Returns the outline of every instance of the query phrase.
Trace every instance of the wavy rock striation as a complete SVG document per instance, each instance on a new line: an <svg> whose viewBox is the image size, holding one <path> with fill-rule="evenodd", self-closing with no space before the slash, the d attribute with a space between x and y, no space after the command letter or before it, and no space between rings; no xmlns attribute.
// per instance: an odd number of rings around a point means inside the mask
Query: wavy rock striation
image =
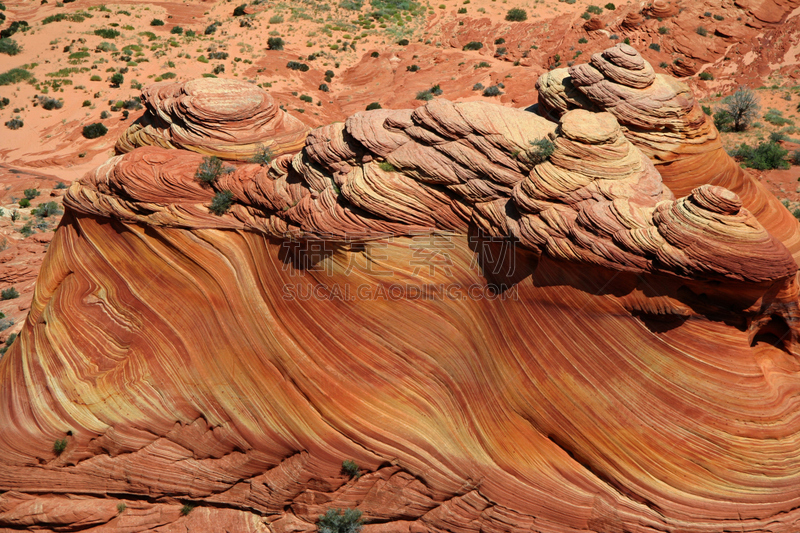
<svg viewBox="0 0 800 533"><path fill-rule="evenodd" d="M768 231L785 243L796 259L800 259L800 243L791 214L780 206L780 202L725 153L718 133L693 96L687 85L668 76L654 73L652 67L634 48L622 43L599 54L594 54L590 62L565 69L556 69L542 76L537 83L540 108L554 119L570 109L605 110L616 117L630 141L654 162L666 185L677 195L685 195L698 186L708 184L724 187L736 193L746 207Z"/></svg>
<svg viewBox="0 0 800 533"><path fill-rule="evenodd" d="M543 105L556 122L532 113L479 102L453 103L438 99L414 110L375 110L311 131L301 152L276 157L269 165L242 163L207 186L194 179L202 154L148 145L113 158L71 186L64 203L69 209L49 249L26 324L0 367L0 516L0 527L118 531L164 530L313 531L317 517L331 508L359 507L368 521L366 532L642 532L793 531L800 523L800 420L795 403L799 392L797 265L785 243L796 240L796 224L784 239L772 232L733 190L701 181L681 195L661 180L665 161L652 155L668 145L695 147L685 115L676 114L663 140L641 149L656 132L634 131L628 117L642 102L605 106L587 89L613 77L651 92L660 79L624 47L617 47L573 76L555 71L540 80ZM234 202L227 214L214 215L208 205L222 191L230 191ZM340 470L343 459L355 460L362 475L350 477Z"/></svg>
<svg viewBox="0 0 800 533"><path fill-rule="evenodd" d="M147 109L144 115L127 129L116 143L117 153L126 153L141 146L160 146L166 148L179 148L226 159L245 160L254 156L261 145L267 146L276 155L295 152L302 147L308 128L279 108L267 92L253 84L229 79L201 78L184 83L160 82L144 88L140 96Z"/></svg>

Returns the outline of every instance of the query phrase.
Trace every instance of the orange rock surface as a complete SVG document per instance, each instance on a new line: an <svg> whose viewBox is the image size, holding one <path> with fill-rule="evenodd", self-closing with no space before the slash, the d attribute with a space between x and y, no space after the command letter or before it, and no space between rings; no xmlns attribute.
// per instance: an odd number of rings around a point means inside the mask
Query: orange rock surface
<svg viewBox="0 0 800 533"><path fill-rule="evenodd" d="M768 197L743 171L718 173L733 164L715 145L716 132L681 84L654 73L636 52L622 44L567 72L555 70L539 79L541 114L479 102L433 101L414 110L374 110L311 131L301 151L276 157L268 166L242 163L207 186L193 178L203 156L190 150L145 146L111 159L73 184L65 200L67 211L47 253L26 323L0 368L0 529L139 531L146 530L313 531L318 516L331 508L359 507L366 519L365 533L442 531L637 532L794 531L800 522L800 424L794 400L800 391L798 348L797 224L782 229ZM230 190L234 205L222 216L208 209L216 193ZM351 478L340 471L346 459L355 460L362 474ZM552 142L552 154L538 152L544 138ZM263 134L281 139L284 125Z"/></svg>

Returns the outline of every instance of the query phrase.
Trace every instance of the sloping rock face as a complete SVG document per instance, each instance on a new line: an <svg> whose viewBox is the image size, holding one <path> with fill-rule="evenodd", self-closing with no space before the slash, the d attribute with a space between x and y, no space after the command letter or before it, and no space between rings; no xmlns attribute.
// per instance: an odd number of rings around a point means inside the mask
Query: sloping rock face
<svg viewBox="0 0 800 533"><path fill-rule="evenodd" d="M634 132L617 105L603 108L578 78L555 72L539 80L548 117L485 103L434 101L414 110L375 110L311 131L301 152L279 156L266 166L244 163L205 186L193 178L203 156L192 151L146 146L115 157L70 187L65 217L49 249L26 324L0 367L0 527L113 531L313 531L318 516L331 508L357 507L365 513L367 532L592 531L794 531L800 522L800 422L793 401L799 391L797 265L786 243L795 241L796 225L781 239L734 191L698 178L688 193L678 193L662 180L664 160L652 155L668 144L691 151L695 137L675 133L645 149L646 132ZM628 55L633 74L607 67L591 79L617 72L647 92L647 67L620 46L606 53ZM233 206L220 216L208 209L215 195L229 191ZM356 461L362 475L350 477L340 471L345 459ZM690 131L684 115L675 114L674 131ZM713 125L693 124L713 140Z"/></svg>
<svg viewBox="0 0 800 533"><path fill-rule="evenodd" d="M182 149L232 160L246 160L254 156L261 145L266 146L276 155L297 152L302 146L309 128L279 108L267 92L253 84L229 79L201 78L184 83L162 82L144 88L140 96L148 111L121 136L116 145L117 153L126 153L140 146L157 146Z"/></svg>

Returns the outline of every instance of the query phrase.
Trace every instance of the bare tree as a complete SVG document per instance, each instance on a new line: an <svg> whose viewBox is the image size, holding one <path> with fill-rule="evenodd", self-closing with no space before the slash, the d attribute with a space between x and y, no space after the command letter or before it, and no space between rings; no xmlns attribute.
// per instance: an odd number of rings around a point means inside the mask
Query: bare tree
<svg viewBox="0 0 800 533"><path fill-rule="evenodd" d="M733 126L733 131L744 131L753 121L757 117L760 110L759 99L751 89L741 86L735 93L724 100L725 110L729 115Z"/></svg>

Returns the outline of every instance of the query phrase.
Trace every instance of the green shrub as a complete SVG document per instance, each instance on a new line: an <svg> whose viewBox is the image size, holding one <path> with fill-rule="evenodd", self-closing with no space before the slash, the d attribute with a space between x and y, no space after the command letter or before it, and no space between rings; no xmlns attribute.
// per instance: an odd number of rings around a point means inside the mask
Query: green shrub
<svg viewBox="0 0 800 533"><path fill-rule="evenodd" d="M465 51L470 50L478 50L483 48L483 44L480 42L474 41L472 41L464 45L462 49Z"/></svg>
<svg viewBox="0 0 800 533"><path fill-rule="evenodd" d="M112 29L94 29L94 34L99 36L105 39L113 39L119 36L120 32L116 30Z"/></svg>
<svg viewBox="0 0 800 533"><path fill-rule="evenodd" d="M370 57L374 58L378 58L380 54L376 51L373 51L370 55Z"/></svg>
<svg viewBox="0 0 800 533"><path fill-rule="evenodd" d="M401 46L406 46L409 44L409 40L404 38L405 39L401 39L396 43Z"/></svg>
<svg viewBox="0 0 800 533"><path fill-rule="evenodd" d="M615 10L616 8L615 4L611 3L609 3L604 6L606 10Z"/></svg>
<svg viewBox="0 0 800 533"><path fill-rule="evenodd" d="M27 198L23 198L18 201L18 205L22 208L25 208L30 207L30 200Z"/></svg>
<svg viewBox="0 0 800 533"><path fill-rule="evenodd" d="M669 29L665 26L662 26L658 28L659 33L663 35L663 34L667 34L669 33Z"/></svg>
<svg viewBox="0 0 800 533"><path fill-rule="evenodd" d="M382 106L377 102L372 102L366 106L366 110L369 111L369 110L382 109Z"/></svg>
<svg viewBox="0 0 800 533"><path fill-rule="evenodd" d="M44 97L39 97L39 102L42 108L48 110L61 109L64 105L63 101L54 98Z"/></svg>
<svg viewBox="0 0 800 533"><path fill-rule="evenodd" d="M83 136L88 139L92 139L100 137L105 135L108 131L106 127L101 123L94 123L83 127L82 133Z"/></svg>
<svg viewBox="0 0 800 533"><path fill-rule="evenodd" d="M279 37L270 37L267 41L267 46L269 50L276 50L278 51L283 50L285 43L283 39Z"/></svg>
<svg viewBox="0 0 800 533"><path fill-rule="evenodd" d="M555 150L555 143L546 137L534 141L530 141L531 148L527 150L526 154L528 159L535 165L542 163L548 160Z"/></svg>
<svg viewBox="0 0 800 533"><path fill-rule="evenodd" d="M219 24L218 22L214 22L205 28L204 33L206 35L210 35L216 32L217 28L218 28Z"/></svg>
<svg viewBox="0 0 800 533"><path fill-rule="evenodd" d="M707 106L703 105L701 106L703 111L706 115L711 116L712 114L712 110L710 106Z"/></svg>
<svg viewBox="0 0 800 533"><path fill-rule="evenodd" d="M790 160L793 165L800 165L800 149L793 151L790 156Z"/></svg>
<svg viewBox="0 0 800 533"><path fill-rule="evenodd" d="M420 70L420 68L418 65L414 64L413 65L407 66L406 69L407 71L412 72L416 72Z"/></svg>
<svg viewBox="0 0 800 533"><path fill-rule="evenodd" d="M307 95L300 95L299 99L302 101L309 103L313 102L313 98L311 96Z"/></svg>
<svg viewBox="0 0 800 533"><path fill-rule="evenodd" d="M173 34L179 35L183 34L183 28L179 26L173 26L175 27L171 28L170 33Z"/></svg>
<svg viewBox="0 0 800 533"><path fill-rule="evenodd" d="M502 38L499 38L495 39L494 44L497 45L503 44L505 43L505 39L501 37Z"/></svg>
<svg viewBox="0 0 800 533"><path fill-rule="evenodd" d="M482 94L487 97L491 97L498 96L502 94L499 87L497 86L491 86L484 89Z"/></svg>
<svg viewBox="0 0 800 533"><path fill-rule="evenodd" d="M270 147L264 144L259 144L256 149L255 154L248 160L252 163L259 164L263 166L268 165L273 159L274 155Z"/></svg>
<svg viewBox="0 0 800 533"><path fill-rule="evenodd" d="M790 166L786 158L788 151L774 142L762 142L755 148L743 143L734 151L732 155L743 162L744 166L760 170L781 169L786 169Z"/></svg>
<svg viewBox="0 0 800 533"><path fill-rule="evenodd" d="M589 20L591 17L590 13L588 11L583 13L582 12L581 18L583 18L585 20Z"/></svg>
<svg viewBox="0 0 800 533"><path fill-rule="evenodd" d="M63 438L65 439L57 439L54 443L53 448L53 452L57 455L59 455L64 452L66 448L68 443L67 439Z"/></svg>
<svg viewBox="0 0 800 533"><path fill-rule="evenodd" d="M127 507L125 503L121 502L116 505L116 507L119 514L125 511Z"/></svg>
<svg viewBox="0 0 800 533"><path fill-rule="evenodd" d="M709 31L702 26L698 26L696 30L696 33L702 36L707 36L708 32Z"/></svg>
<svg viewBox="0 0 800 533"><path fill-rule="evenodd" d="M210 52L208 55L208 59L213 59L222 60L226 59L230 56L227 52L221 51L218 51L214 52Z"/></svg>
<svg viewBox="0 0 800 533"><path fill-rule="evenodd" d="M29 200L30 200L34 199L40 195L40 191L38 189L34 188L28 188L30 189L25 189L23 192L25 198Z"/></svg>
<svg viewBox="0 0 800 533"><path fill-rule="evenodd" d="M713 80L714 78L713 74L709 72L702 72L698 75L700 79L706 81Z"/></svg>
<svg viewBox="0 0 800 533"><path fill-rule="evenodd" d="M390 163L385 161L381 162L380 162L378 166L382 170L386 172L396 172L396 168Z"/></svg>
<svg viewBox="0 0 800 533"><path fill-rule="evenodd" d="M123 74L122 74L118 72L118 73L113 74L110 79L111 83L113 87L118 87L124 82L124 78Z"/></svg>
<svg viewBox="0 0 800 533"><path fill-rule="evenodd" d="M649 46L649 48L654 50L655 51L660 52L661 48L659 44L657 43L651 43Z"/></svg>
<svg viewBox="0 0 800 533"><path fill-rule="evenodd" d="M16 130L21 128L24 126L24 122L21 119L15 118L5 122L5 126L10 129L12 130Z"/></svg>
<svg viewBox="0 0 800 533"><path fill-rule="evenodd" d="M215 156L208 156L203 158L202 162L197 169L194 177L199 181L205 184L211 184L223 173L223 164L222 160Z"/></svg>
<svg viewBox="0 0 800 533"><path fill-rule="evenodd" d="M274 15L269 19L269 23L272 24L279 24L283 22L284 22L284 20L283 16L279 15Z"/></svg>
<svg viewBox="0 0 800 533"><path fill-rule="evenodd" d="M163 20L155 18L150 21L150 25L153 26L162 26L165 24Z"/></svg>
<svg viewBox="0 0 800 533"><path fill-rule="evenodd" d="M353 460L349 459L342 462L342 472L350 477L351 479L360 477L359 467Z"/></svg>
<svg viewBox="0 0 800 533"><path fill-rule="evenodd" d="M41 204L35 209L31 213L35 216L41 218L45 218L62 213L57 202L53 201L49 201Z"/></svg>
<svg viewBox="0 0 800 533"><path fill-rule="evenodd" d="M208 59L203 55L199 55L201 56L198 56L197 60L202 63L208 63Z"/></svg>
<svg viewBox="0 0 800 533"><path fill-rule="evenodd" d="M718 21L722 21L724 20L724 16L716 14L715 15L714 13L713 18Z"/></svg>
<svg viewBox="0 0 800 533"><path fill-rule="evenodd" d="M181 515L186 516L193 510L195 506L190 504L184 504L181 509Z"/></svg>
<svg viewBox="0 0 800 533"><path fill-rule="evenodd" d="M416 95L415 99L417 100L424 101L428 101L432 100L434 96L432 95L430 90L425 90L423 91L419 91Z"/></svg>
<svg viewBox="0 0 800 533"><path fill-rule="evenodd" d="M483 84L479 82L479 83L474 84L472 88L473 91L480 91L484 89L485 88Z"/></svg>
<svg viewBox="0 0 800 533"><path fill-rule="evenodd" d="M68 187L66 183L62 182L58 182L55 186L54 189L60 190L61 189L67 189Z"/></svg>
<svg viewBox="0 0 800 533"><path fill-rule="evenodd" d="M325 515L320 515L319 520L317 525L319 533L359 533L363 525L362 512L357 509L329 509Z"/></svg>
<svg viewBox="0 0 800 533"><path fill-rule="evenodd" d="M593 5L589 5L586 11L592 14L598 14L598 15L602 13L602 8Z"/></svg>
<svg viewBox="0 0 800 533"><path fill-rule="evenodd" d="M519 8L513 8L509 9L505 17L505 21L511 21L516 22L523 21L527 20L527 14L526 10Z"/></svg>
<svg viewBox="0 0 800 533"><path fill-rule="evenodd" d="M248 4L241 4L234 9L233 14L234 17L243 16L246 14L245 12L247 5Z"/></svg>
<svg viewBox="0 0 800 533"><path fill-rule="evenodd" d="M225 190L215 194L209 207L209 211L214 214L220 216L226 213L230 208L233 202L234 197L232 191Z"/></svg>
<svg viewBox="0 0 800 533"><path fill-rule="evenodd" d="M12 56L19 54L22 50L22 49L15 40L8 38L0 39L0 53Z"/></svg>
<svg viewBox="0 0 800 533"><path fill-rule="evenodd" d="M773 108L769 108L767 112L763 116L764 120L776 126L783 126L789 124L793 124L793 121L784 117L781 111Z"/></svg>
<svg viewBox="0 0 800 533"><path fill-rule="evenodd" d="M292 70L298 70L302 72L306 72L311 68L306 64L295 61L289 61L287 64L287 68L291 69Z"/></svg>
<svg viewBox="0 0 800 533"><path fill-rule="evenodd" d="M584 38L586 37L581 37L578 41L579 44L584 44L588 43L588 39Z"/></svg>
<svg viewBox="0 0 800 533"><path fill-rule="evenodd" d="M3 300L9 300L18 298L20 295L18 291L14 287L10 287L10 288L0 291L0 297Z"/></svg>
<svg viewBox="0 0 800 533"><path fill-rule="evenodd" d="M0 86L15 84L25 81L33 81L33 76L29 71L21 68L14 68L0 74Z"/></svg>
<svg viewBox="0 0 800 533"><path fill-rule="evenodd" d="M341 8L353 11L360 11L363 5L363 0L343 0L339 5Z"/></svg>

